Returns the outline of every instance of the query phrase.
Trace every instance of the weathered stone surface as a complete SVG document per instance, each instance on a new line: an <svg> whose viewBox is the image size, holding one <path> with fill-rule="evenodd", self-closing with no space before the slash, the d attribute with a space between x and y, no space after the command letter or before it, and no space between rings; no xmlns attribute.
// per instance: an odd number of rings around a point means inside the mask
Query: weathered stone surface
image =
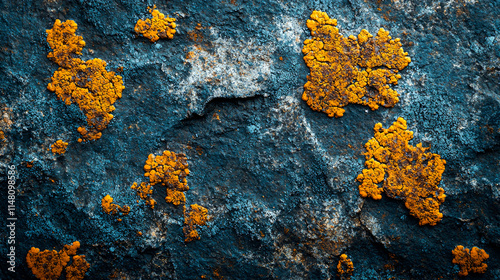
<svg viewBox="0 0 500 280"><path fill-rule="evenodd" d="M451 252L457 245L482 247L489 255L487 272L477 278L500 279L500 26L498 1L289 1L267 0L245 1L170 1L163 3L126 0L36 1L2 1L0 16L0 106L5 142L1 142L2 192L6 193L6 165L17 165L17 273L7 272L7 243L0 244L0 279L33 279L24 259L30 248L51 249L78 240L90 266L86 279L108 279L109 275L129 279L218 279L335 279L339 256L345 252L354 263L354 279L454 279L458 271ZM342 34L358 34L362 28L374 34L381 26L400 39L411 60L396 88L401 98L395 107L370 111L366 106L348 105L342 118L335 119L311 110L301 98L308 71L300 49L309 33L305 23L313 10L322 10L337 20ZM380 122L386 127L403 116L414 133L414 144L421 142L448 162L440 185L448 195L440 208L444 218L435 227L419 226L402 202L383 195L382 200L361 199L355 179L364 167L363 146L373 135L373 124ZM123 66L124 96L115 103L114 117L98 141L79 143L77 128L85 123L85 116L76 105L67 106L46 88L57 65L47 59L46 29L50 29L56 19L74 19L85 42L82 59L102 58L110 71ZM211 217L207 227L198 228L202 239L184 244L182 207L166 204L164 187L155 187L153 198L158 202L154 210L136 203L135 191L129 188L135 182L145 181L143 166L148 154L159 154L164 150L186 153L189 165L187 203L205 206ZM136 20L146 17L148 4L177 19L177 32L172 40L162 39L154 43L133 33ZM109 193L119 204L133 207L121 223L101 210L101 199ZM59 138L70 144L63 156L56 156L46 149ZM5 222L7 200L0 200L0 214Z"/></svg>

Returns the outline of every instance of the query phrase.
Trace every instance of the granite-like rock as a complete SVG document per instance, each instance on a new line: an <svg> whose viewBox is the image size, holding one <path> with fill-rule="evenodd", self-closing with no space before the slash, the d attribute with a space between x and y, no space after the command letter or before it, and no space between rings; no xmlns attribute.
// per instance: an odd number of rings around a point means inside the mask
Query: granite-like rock
<svg viewBox="0 0 500 280"><path fill-rule="evenodd" d="M35 0L1 2L0 20L0 127L6 138L0 141L1 188L0 219L7 221L7 166L16 165L16 273L7 271L8 231L2 225L0 252L0 279L35 279L25 260L30 247L60 250L64 244L80 241L79 251L91 265L85 279L289 279L337 279L337 264L341 254L347 254L354 264L353 279L455 279L460 268L452 262L452 250L458 245L483 248L489 255L487 273L467 276L473 279L500 279L500 8L498 0L434 1L358 1L204 0L159 2L130 0ZM301 50L304 40L311 37L306 22L313 10L320 10L337 19L341 34L358 34L363 28L374 34L381 27L398 37L412 61L402 72L396 89L401 99L393 108L381 108L375 111L361 105L346 105L344 116L337 119L312 110L301 98L308 73ZM382 200L362 199L355 178L364 169L364 145L373 135L373 126L379 122L389 127L399 117L403 117L414 134L413 144L421 143L447 161L441 184L447 196L439 208L444 218L435 226L421 226L401 201L382 196ZM58 66L47 58L46 30L57 20L74 20L85 43L81 59L99 58L107 62L107 71L120 71L125 89L114 105L113 118L98 140L78 144L78 128L87 122L77 105L67 106L46 88ZM146 182L143 167L149 154L160 154L165 150L186 154L189 166L187 205L198 204L208 209L208 225L197 227L201 239L185 244L183 232L184 218L182 207L165 202L166 187L155 186L152 197L157 201L154 210L144 204L130 187L135 182ZM136 21L149 15L147 7L155 4L162 13L176 19L177 31L172 39L161 39L154 43L134 32ZM131 212L120 221L102 211L101 198L110 195L121 205L131 205ZM59 139L69 143L65 155L54 155L48 148Z"/></svg>

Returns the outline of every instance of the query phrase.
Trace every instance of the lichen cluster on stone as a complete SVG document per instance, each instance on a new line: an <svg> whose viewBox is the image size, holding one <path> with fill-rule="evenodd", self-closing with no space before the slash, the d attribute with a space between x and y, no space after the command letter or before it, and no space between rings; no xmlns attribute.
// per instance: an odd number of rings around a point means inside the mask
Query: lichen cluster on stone
<svg viewBox="0 0 500 280"><path fill-rule="evenodd" d="M340 257L340 259L337 265L337 271L339 276L343 279L349 279L352 274L354 270L353 264L346 254L342 254Z"/></svg>
<svg viewBox="0 0 500 280"><path fill-rule="evenodd" d="M85 256L79 255L77 255L73 257L73 261L71 265L65 268L66 272L66 279L69 280L80 280L84 279L85 274L90 267L90 264L85 260Z"/></svg>
<svg viewBox="0 0 500 280"><path fill-rule="evenodd" d="M56 142L51 145L51 150L53 154L64 154L66 151L68 144L68 143L61 140L57 140Z"/></svg>
<svg viewBox="0 0 500 280"><path fill-rule="evenodd" d="M167 38L172 39L176 31L176 27L175 18L165 17L165 15L157 10L155 5L153 8L148 7L149 12L151 13L152 17L145 20L139 19L136 24L134 29L136 33L140 34L147 38L152 42L155 42L161 38Z"/></svg>
<svg viewBox="0 0 500 280"><path fill-rule="evenodd" d="M337 26L337 20L331 18L324 12L314 11L307 22L312 38L304 41L303 53L305 62L310 70L302 98L314 110L326 113L330 117L342 117L345 111L343 107L351 103L368 106L375 111L379 106L392 107L399 101L399 94L389 86L396 85L401 77L399 73L411 62L399 39L393 39L382 27L375 36L363 29L358 35L342 36ZM360 182L359 191L361 196L381 200L383 191L391 198L403 200L411 215L418 219L420 225L436 225L444 215L438 211L446 196L439 186L446 162L440 155L431 153L419 143L415 146L408 144L413 138L413 132L408 130L404 118L399 118L387 130L378 122L374 128L374 137L365 144L365 169L355 179ZM122 77L106 70L106 62L100 59L80 60L85 42L81 36L75 35L77 24L70 20L63 22L56 20L52 29L47 30L47 40L52 50L47 57L61 67L53 75L47 88L55 93L66 105L77 104L87 118L87 126L77 128L81 136L80 142L99 139L113 117L114 105L124 89ZM209 219L207 209L197 204L186 207L185 192L189 190L187 179L189 172L186 154L165 151L160 155L149 154L144 167L145 175L150 182L134 183L131 187L145 204L153 209L157 203L152 197L154 186L160 184L166 187L166 202L176 206L183 205L185 243L200 239L198 227L206 225ZM76 241L71 245L65 245L61 251L42 250L32 247L25 260L38 279L57 279L66 270L66 279L83 279L90 266L83 255L75 255L80 243ZM167 17L155 8L149 8L152 18L136 22L135 31L154 43L162 37L172 39L176 31L175 19ZM470 273L484 273L488 266L483 262L490 257L484 250L474 247L470 250L460 245L453 250L453 263L460 266L459 276L466 276ZM113 198L107 194L101 201L102 210L109 215L129 215L130 207L113 204ZM354 271L353 262L343 253L337 265L337 273L343 279L350 278ZM53 153L64 154L69 143L59 140L50 146ZM4 137L0 129L0 141ZM136 235L143 236L139 230Z"/></svg>
<svg viewBox="0 0 500 280"><path fill-rule="evenodd" d="M110 215L115 215L119 214L124 215L128 215L130 211L130 207L128 206L120 206L117 204L112 203L114 199L109 195L107 195L102 199L101 204L102 208L104 212Z"/></svg>
<svg viewBox="0 0 500 280"><path fill-rule="evenodd" d="M146 205L150 206L152 210L156 204L156 202L151 196L153 192L151 184L143 182L140 185L137 183L135 181L131 187L131 189L136 190L137 195L141 198L139 199L145 200Z"/></svg>
<svg viewBox="0 0 500 280"><path fill-rule="evenodd" d="M485 273L487 269L487 264L483 263L490 256L484 250L476 247L474 247L470 250L459 244L452 252L454 256L453 263L459 265L460 269L458 276L466 276L470 273Z"/></svg>
<svg viewBox="0 0 500 280"><path fill-rule="evenodd" d="M47 85L48 90L55 92L58 98L65 102L66 106L74 103L78 105L87 118L87 127L78 127L78 131L82 136L78 142L98 139L102 136L101 132L105 129L114 116L110 113L116 109L113 105L118 98L121 98L124 87L122 77L106 70L106 62L100 59L95 59L84 61L78 58L85 44L81 36L74 35L77 29L77 25L74 21L70 20L63 22L56 20L52 29L47 30L47 41L52 50L47 56L61 67L54 74L51 79L51 83Z"/></svg>
<svg viewBox="0 0 500 280"><path fill-rule="evenodd" d="M329 116L342 117L345 110L341 108L351 103L369 106L373 110L378 109L380 105L386 107L392 107L399 101L397 92L390 88L390 84L396 85L401 76L397 73L406 67L411 61L401 47L400 39L392 39L388 32L381 28L375 37L366 30L362 30L357 38L352 35L345 37L339 33L336 19L330 19L326 12L314 11L307 22L307 26L311 32L312 39L305 40L303 50L304 60L310 69L302 98L314 110L324 112Z"/></svg>
<svg viewBox="0 0 500 280"><path fill-rule="evenodd" d="M188 211L184 205L184 225L183 230L185 237L185 242L189 242L200 239L198 231L196 229L197 226L204 226L208 220L208 210L201 206L193 203Z"/></svg>
<svg viewBox="0 0 500 280"><path fill-rule="evenodd" d="M156 156L152 154L149 155L144 167L145 173L144 175L149 178L149 183L154 186L159 183L162 185L167 187L167 192L166 201L175 205L185 204L186 201L184 192L190 189L187 184L187 180L186 176L189 175L188 163L185 154L168 151L164 151L162 155Z"/></svg>
<svg viewBox="0 0 500 280"><path fill-rule="evenodd" d="M153 191L150 187L160 184L167 187L166 191L167 195L165 199L167 203L170 203L176 206L183 205L184 217L185 218L183 231L185 235L185 242L189 242L200 238L196 226L204 226L208 220L207 209L196 204L192 204L188 211L184 205L186 202L185 191L190 190L187 181L187 176L189 172L186 154L178 153L166 150L160 155L150 154L144 166L145 176L149 178L149 183L142 182L139 186L135 181L131 188L136 190L137 195L149 205L153 210L156 202L151 196Z"/></svg>
<svg viewBox="0 0 500 280"><path fill-rule="evenodd" d="M80 242L76 241L69 245L65 245L61 251L49 250L40 251L40 249L33 247L31 248L26 257L27 266L32 270L32 272L38 279L45 280L53 280L59 278L64 268L66 269L66 279L71 280L79 280L83 279L85 274L90 267L90 264L85 259L85 255L76 255L77 248L80 248ZM68 267L67 265L71 259L72 255L72 262Z"/></svg>
<svg viewBox="0 0 500 280"><path fill-rule="evenodd" d="M369 140L364 146L368 152L364 153L366 160L365 164L367 168L356 178L361 184L358 191L362 197L370 197L377 200L381 198L381 193L385 191L388 196L392 198L405 200L405 206L410 210L410 214L418 218L420 225L435 225L441 220L443 215L439 211L439 207L445 199L444 189L438 187L445 168L446 161L436 154L427 152L428 148L423 148L421 142L415 147L407 143L413 138L413 132L407 130L406 120L399 118L387 129L383 129L382 124L378 123L374 126L375 137ZM376 185L383 182L383 187Z"/></svg>

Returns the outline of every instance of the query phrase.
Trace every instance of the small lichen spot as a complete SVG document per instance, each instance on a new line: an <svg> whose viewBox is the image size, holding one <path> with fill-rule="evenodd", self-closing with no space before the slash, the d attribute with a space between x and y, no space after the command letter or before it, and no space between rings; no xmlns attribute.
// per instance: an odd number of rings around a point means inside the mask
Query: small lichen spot
<svg viewBox="0 0 500 280"><path fill-rule="evenodd" d="M67 149L68 143L61 140L57 140L56 142L51 145L51 150L53 154L58 154L60 155L65 153Z"/></svg>
<svg viewBox="0 0 500 280"><path fill-rule="evenodd" d="M140 34L147 38L152 42L155 42L161 38L165 38L172 39L176 31L176 27L175 18L165 17L165 15L157 10L155 5L153 8L148 7L149 12L151 13L152 17L145 20L139 19L136 24L134 29L136 33Z"/></svg>

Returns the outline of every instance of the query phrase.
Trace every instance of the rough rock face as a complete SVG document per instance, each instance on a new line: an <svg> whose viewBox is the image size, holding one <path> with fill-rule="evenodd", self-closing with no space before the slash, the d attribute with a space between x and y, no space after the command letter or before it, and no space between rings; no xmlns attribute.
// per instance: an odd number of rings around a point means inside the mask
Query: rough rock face
<svg viewBox="0 0 500 280"><path fill-rule="evenodd" d="M124 0L35 1L2 1L0 16L0 127L6 139L0 139L1 191L7 193L7 166L16 165L16 273L7 271L8 244L0 244L0 279L35 279L25 260L30 247L53 250L78 240L81 244L79 251L91 265L85 279L336 279L339 256L346 253L355 265L352 279L454 279L460 270L453 262L452 250L458 245L483 248L489 255L487 273L467 277L500 280L500 39L499 2L494 0L474 1L355 1L204 0L159 2ZM309 71L301 53L304 40L311 37L305 23L314 10L320 10L337 19L342 34L357 34L364 28L373 34L382 27L398 38L411 59L396 87L400 101L393 107L372 111L366 106L348 105L343 117L336 119L310 109L301 98ZM413 144L421 143L447 161L440 185L447 197L440 207L443 218L436 226L421 226L401 201L382 196L382 200L360 198L356 176L364 169L364 144L372 137L374 124L390 125L402 116L414 134ZM123 67L124 92L115 105L114 117L98 140L78 144L78 127L87 120L76 105L67 106L46 88L58 66L47 58L49 51L45 30L51 28L56 19L75 21L86 45L81 54L84 60L99 58L106 61L108 72ZM165 150L186 154L189 167L189 190L185 192L187 204L199 204L206 208L210 219L206 226L197 228L201 240L184 243L182 207L165 202L165 187L154 187L153 198L158 202L153 209L143 204L130 187L134 182L145 182L143 166L149 154L159 154ZM161 39L154 43L134 32L134 23L148 15L147 7L155 4L162 13L176 19L177 31L172 39ZM102 211L100 199L109 194L118 204L131 206L131 212L120 221ZM54 155L48 148L59 139L69 143L66 154ZM7 216L7 199L2 195L0 215L3 222ZM2 225L1 236L6 239L9 234Z"/></svg>

